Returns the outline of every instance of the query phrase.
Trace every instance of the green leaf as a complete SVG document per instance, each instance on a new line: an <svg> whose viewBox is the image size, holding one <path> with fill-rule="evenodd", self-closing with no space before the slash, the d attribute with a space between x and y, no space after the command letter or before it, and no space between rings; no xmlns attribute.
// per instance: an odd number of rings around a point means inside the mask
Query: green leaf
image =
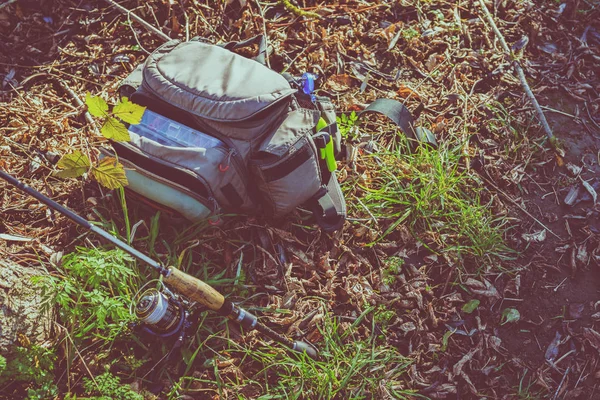
<svg viewBox="0 0 600 400"><path fill-rule="evenodd" d="M105 122L101 129L102 135L107 138L118 142L121 141L129 141L130 139L129 131L122 122L115 118L109 116Z"/></svg>
<svg viewBox="0 0 600 400"><path fill-rule="evenodd" d="M85 102L88 108L89 113L94 116L99 117L103 117L107 115L108 109L108 105L101 97L97 96L92 96L88 91L86 94Z"/></svg>
<svg viewBox="0 0 600 400"><path fill-rule="evenodd" d="M79 151L74 151L73 153L67 154L62 157L58 162L56 166L62 170L55 172L54 175L60 178L74 178L79 177L86 173L91 165L89 158L84 154Z"/></svg>
<svg viewBox="0 0 600 400"><path fill-rule="evenodd" d="M441 350L443 352L447 351L446 350L448 345L448 341L450 337L455 332L451 331L446 331L444 335L443 334Z"/></svg>
<svg viewBox="0 0 600 400"><path fill-rule="evenodd" d="M501 325L503 325L507 323L516 322L520 320L520 314L518 310L513 308L506 308L502 313L502 320Z"/></svg>
<svg viewBox="0 0 600 400"><path fill-rule="evenodd" d="M468 314L469 314L476 310L480 303L480 301L476 299L473 299L463 305L462 307L462 311Z"/></svg>
<svg viewBox="0 0 600 400"><path fill-rule="evenodd" d="M92 167L91 174L100 184L109 189L116 189L128 185L128 181L123 167L114 157L104 157L96 167Z"/></svg>
<svg viewBox="0 0 600 400"><path fill-rule="evenodd" d="M113 110L113 114L117 117L126 122L134 125L140 123L144 112L146 108L137 104L130 102L127 98L123 98L119 103L114 106Z"/></svg>

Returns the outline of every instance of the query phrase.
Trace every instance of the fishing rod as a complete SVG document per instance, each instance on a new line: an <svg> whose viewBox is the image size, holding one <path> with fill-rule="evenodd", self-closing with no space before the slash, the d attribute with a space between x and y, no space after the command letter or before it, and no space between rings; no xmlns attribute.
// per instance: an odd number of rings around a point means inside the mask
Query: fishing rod
<svg viewBox="0 0 600 400"><path fill-rule="evenodd" d="M318 350L304 341L294 341L280 334L258 321L257 317L225 298L222 294L206 283L172 266L165 266L144 254L68 209L52 200L34 189L24 184L12 176L0 170L0 177L38 200L52 209L62 214L80 226L98 235L143 262L159 271L163 278L163 282L180 294L190 300L201 304L221 315L239 323L244 329L255 330L296 352L303 353L314 359L318 359ZM145 323L151 326L151 331L161 336L168 335L181 327L185 313L180 302L176 301L155 289L150 289L142 294L136 307L136 315Z"/></svg>

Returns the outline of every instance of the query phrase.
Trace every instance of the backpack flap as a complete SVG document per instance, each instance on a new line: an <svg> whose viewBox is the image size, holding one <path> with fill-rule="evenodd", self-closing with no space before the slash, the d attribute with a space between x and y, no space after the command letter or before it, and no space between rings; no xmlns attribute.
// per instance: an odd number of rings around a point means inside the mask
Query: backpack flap
<svg viewBox="0 0 600 400"><path fill-rule="evenodd" d="M201 128L208 133L235 139L252 140L268 132L275 121L287 111L291 95L296 92L283 76L261 64L220 47L197 41L184 42L171 41L157 49L147 60L144 67L141 89L162 101L193 115Z"/></svg>

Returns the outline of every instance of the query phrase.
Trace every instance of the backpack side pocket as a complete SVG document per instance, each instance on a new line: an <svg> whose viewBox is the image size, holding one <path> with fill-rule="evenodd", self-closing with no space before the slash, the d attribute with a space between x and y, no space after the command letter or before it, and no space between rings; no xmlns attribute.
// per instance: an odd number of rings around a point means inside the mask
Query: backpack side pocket
<svg viewBox="0 0 600 400"><path fill-rule="evenodd" d="M258 150L250 157L250 168L268 214L276 218L291 212L298 206L312 198L320 189L322 179L316 147L311 136L319 117L319 111L300 109L291 112L283 123L270 135L261 144Z"/></svg>

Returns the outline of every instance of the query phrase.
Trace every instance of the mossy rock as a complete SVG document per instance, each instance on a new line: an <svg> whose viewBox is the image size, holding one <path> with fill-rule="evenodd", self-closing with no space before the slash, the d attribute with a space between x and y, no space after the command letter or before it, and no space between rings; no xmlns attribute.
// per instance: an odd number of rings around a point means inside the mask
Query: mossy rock
<svg viewBox="0 0 600 400"><path fill-rule="evenodd" d="M41 266L37 267L23 266L9 260L0 260L0 355L7 356L16 346L23 345L23 341L41 345L49 339L51 318L48 312L42 311L42 289L33 284L31 278L35 276L46 275L47 271Z"/></svg>

